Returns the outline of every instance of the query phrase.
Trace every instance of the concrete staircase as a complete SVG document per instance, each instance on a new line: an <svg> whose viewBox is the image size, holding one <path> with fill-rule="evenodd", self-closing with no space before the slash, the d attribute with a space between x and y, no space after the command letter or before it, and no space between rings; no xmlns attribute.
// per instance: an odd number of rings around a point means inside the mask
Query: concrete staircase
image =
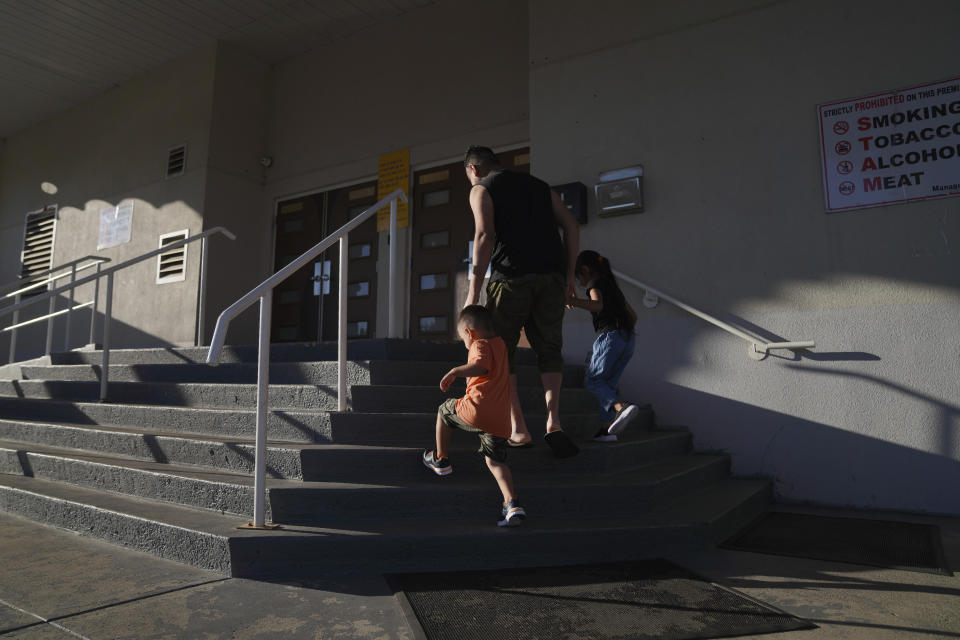
<svg viewBox="0 0 960 640"><path fill-rule="evenodd" d="M272 351L268 458L268 519L284 526L275 532L236 529L251 518L256 352L250 347L226 348L222 366L206 366L204 349L113 350L109 403L98 403L99 352L55 353L47 365L21 365L14 380L0 380L0 510L189 564L237 576L272 577L363 568L389 572L438 565L459 569L616 559L667 542L713 543L757 517L771 499L766 480L730 478L727 455L693 453L690 434L681 428L629 429L616 444L589 441L598 426L594 398L580 386L581 368L567 367L560 408L566 431L581 442L582 452L572 459L556 460L543 443L542 389L530 354L521 352L519 372L522 398L538 446L509 454L517 488L530 517L520 529L498 530L500 495L469 434L454 434L453 475L438 479L418 460L422 450L432 444L436 408L445 396L437 387L442 374L465 358L462 346L395 340L352 341L348 351L351 412L337 413L335 345L275 345ZM450 393L462 394L462 381Z"/></svg>

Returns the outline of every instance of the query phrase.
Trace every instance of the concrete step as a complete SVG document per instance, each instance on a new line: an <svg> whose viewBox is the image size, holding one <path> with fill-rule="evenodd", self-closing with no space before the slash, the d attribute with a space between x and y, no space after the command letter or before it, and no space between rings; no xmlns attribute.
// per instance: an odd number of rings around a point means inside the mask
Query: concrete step
<svg viewBox="0 0 960 640"><path fill-rule="evenodd" d="M216 511L221 513L250 514L253 510L253 490L250 476L127 458L108 456L39 445L0 441L0 473L25 476L98 490Z"/></svg>
<svg viewBox="0 0 960 640"><path fill-rule="evenodd" d="M62 424L25 420L0 419L0 440L36 445L42 445L163 463L198 466L252 475L254 464L254 444L252 439L199 436L151 431L133 427L117 427L81 424ZM272 441L267 446L266 473L271 478L318 480L385 481L394 478L422 478L422 468L408 463L418 458L424 448L432 446L433 429L418 429L422 446L373 446L342 444L310 445ZM616 443L584 443L581 454L568 460L558 461L545 445L511 452L510 463L515 470L541 473L558 471L608 474L632 469L651 460L654 456L681 453L690 449L690 434L684 430L624 433L623 441ZM477 437L461 432L454 432L452 444L456 459L473 461L477 447ZM458 467L458 472L486 474L486 469L470 464ZM425 416L420 427L428 423L431 416Z"/></svg>
<svg viewBox="0 0 960 640"><path fill-rule="evenodd" d="M114 403L213 408L256 408L257 388L252 384L112 382L109 386L107 401ZM447 397L455 397L464 393L463 382L444 393L437 386L381 385L364 385L349 387L348 393L355 411L423 411L437 408ZM0 381L0 396L10 398L67 400L77 402L95 402L99 400L100 384L96 382L21 380L17 381ZM292 385L270 384L269 400L271 408L286 409L335 411L338 405L335 383L331 385ZM579 388L568 388L560 394L561 411L582 411L596 408L596 400L590 392ZM529 407L543 404L543 388L522 387L519 391L522 405Z"/></svg>
<svg viewBox="0 0 960 640"><path fill-rule="evenodd" d="M256 385L249 384L113 382L109 386L107 401L112 403L211 408L256 408ZM33 399L50 399L80 402L95 402L99 400L100 384L96 382L22 380L24 381L0 381L0 396ZM315 410L337 410L337 394L335 386L291 385L270 385L270 407Z"/></svg>
<svg viewBox="0 0 960 640"><path fill-rule="evenodd" d="M328 573L351 573L358 565L379 572L421 570L423 566L436 564L452 570L462 570L610 561L653 556L663 547L679 544L714 544L759 517L770 501L770 482L758 479L727 479L668 502L643 514L624 513L602 518L589 510L553 518L529 508L529 518L522 527L506 530L495 527L496 508L478 507L460 519L440 518L398 521L369 519L360 522L342 521L337 528L293 527L271 531L239 530L234 527L245 519L20 476L0 475L0 510L180 562L239 577L281 579Z"/></svg>
<svg viewBox="0 0 960 640"><path fill-rule="evenodd" d="M331 413L332 441L341 444L395 445L427 448L435 435L436 410L429 412L359 412ZM591 411L586 413L562 412L561 417L564 430L577 442L589 442L599 429L601 422L597 412ZM536 446L545 447L544 441L546 415L525 412L525 419ZM621 435L621 439L631 439L636 431L628 429ZM534 411L543 411L542 403L529 405Z"/></svg>
<svg viewBox="0 0 960 640"><path fill-rule="evenodd" d="M230 538L235 535L233 529L239 522L236 516L227 516L209 511L138 499L30 477L0 474L0 507L1 511L164 558L229 575L231 571Z"/></svg>
<svg viewBox="0 0 960 640"><path fill-rule="evenodd" d="M253 513L252 478L248 475L70 450L42 445L0 441L0 473L31 477L225 513L243 515ZM268 511L278 523L333 526L338 518L411 518L434 516L458 517L471 504L498 503L499 492L491 478L476 472L437 478L416 459L411 457L409 465L421 471L419 479L402 481L394 477L379 483L359 478L347 468L342 478L329 482L268 481ZM553 476L527 474L524 482L517 478L518 490L527 502L536 503L542 513L561 514L588 504L593 511L607 513L649 510L660 500L724 478L730 469L727 456L703 455L682 455L662 458L638 469L612 477L598 474L569 473ZM473 461L478 470L483 463L477 456Z"/></svg>
<svg viewBox="0 0 960 640"><path fill-rule="evenodd" d="M556 476L608 476L636 469L663 457L678 455L689 451L691 440L690 432L679 430L658 430L639 433L632 439L614 443L583 442L579 455L566 459L557 459L544 443L529 449L510 450L507 462L517 478ZM423 450L433 447L432 431L427 430L422 435L422 446L371 446L334 444L306 446L301 449L303 478L312 481L352 481L390 484L399 482L422 481L428 470L419 463ZM454 432L450 456L456 476L487 479L490 474L477 452L477 437L463 432Z"/></svg>
<svg viewBox="0 0 960 640"><path fill-rule="evenodd" d="M244 474L253 474L255 450L253 440L178 435L151 432L128 427L115 427L88 425L70 425L20 420L0 420L0 440L51 446L178 465L200 466ZM295 479L302 479L301 446L274 442L267 447L266 472L268 477Z"/></svg>
<svg viewBox="0 0 960 640"><path fill-rule="evenodd" d="M0 397L0 415L6 419L121 427L131 426L151 432L251 439L255 437L255 409L223 409L101 403ZM375 413L308 411L273 409L268 416L267 434L270 441L287 442L335 442L343 444L406 444L410 446L421 446L425 433L433 433L436 417L435 409L428 413ZM562 417L565 430L575 439L588 440L597 432L601 421L595 412L587 413L564 413ZM527 414L526 418L531 434L540 440L545 432L545 415ZM629 429L624 437L631 437Z"/></svg>
<svg viewBox="0 0 960 640"><path fill-rule="evenodd" d="M466 513L502 504L502 498L495 482L488 477L450 475L441 479L423 467L423 480L384 484L304 483L300 485L281 481L270 481L270 503L274 521L281 524L335 527L342 520L387 519L460 518ZM631 472L618 475L614 478L597 475L571 474L555 478L516 476L515 481L521 500L545 515L562 516L585 512L609 515L649 511L668 499L725 478L729 471L729 458L721 455L681 455L662 459ZM415 459L409 462L414 466L422 463ZM483 465L478 457L474 464Z"/></svg>
<svg viewBox="0 0 960 640"><path fill-rule="evenodd" d="M348 341L347 356L349 360L423 360L465 361L466 351L461 342L425 342L402 339L358 339ZM111 364L165 364L206 363L208 347L165 347L142 349L110 349ZM319 343L284 343L271 345L271 362L300 362L337 361L337 344L333 342ZM51 354L51 363L55 365L102 364L102 352L98 350L79 350ZM257 362L257 345L229 345L222 348L220 363ZM535 355L528 349L520 349L518 353L518 363L535 365Z"/></svg>
<svg viewBox="0 0 960 640"><path fill-rule="evenodd" d="M728 479L669 502L655 510L640 514L626 512L607 517L587 510L555 518L528 507L528 520L520 527L508 530L494 526L499 515L497 507L479 506L458 519L435 518L401 521L346 522L336 529L301 527L231 539L232 575L252 578L286 576L290 577L355 571L358 564L381 572L422 571L425 566L442 566L448 570L472 570L617 561L631 558L654 557L678 545L711 545L721 541L759 517L770 502L770 483L756 479Z"/></svg>
<svg viewBox="0 0 960 640"><path fill-rule="evenodd" d="M109 385L108 403L214 408L252 408L256 406L256 385L227 384L115 382ZM49 399L79 402L98 402L100 385L96 382L22 380L18 381L0 381L0 396L33 399ZM315 410L335 410L337 406L336 389L309 385L270 385L270 406L278 408L293 408Z"/></svg>
<svg viewBox="0 0 960 640"><path fill-rule="evenodd" d="M449 397L457 397L457 393L453 391L445 393L436 386L368 385L351 388L353 410L359 412L420 412L435 409ZM581 413L598 410L597 401L591 392L581 388L564 389L560 394L560 413ZM544 393L542 388L520 387L519 392L521 404L527 410L544 410Z"/></svg>
<svg viewBox="0 0 960 640"><path fill-rule="evenodd" d="M22 419L71 424L81 424L123 427L133 425L141 429L165 433L211 435L224 438L253 438L255 434L255 409L220 409L62 401L37 399L0 398L0 415L7 419ZM287 442L325 442L331 439L331 413L321 411L289 411L273 409L268 417L268 436L273 440Z"/></svg>
<svg viewBox="0 0 960 640"><path fill-rule="evenodd" d="M203 364L117 364L111 363L110 382L185 382L256 384L257 366L251 363L231 363L214 366ZM463 363L455 361L347 361L348 385L380 384L385 385L405 384L435 386L448 370ZM333 361L316 362L272 362L270 369L271 384L284 384L335 385L337 377L337 363ZM30 380L92 382L100 381L100 364L77 364L50 366L21 366L20 371L23 379ZM539 371L535 366L522 365L517 367L520 386L541 386ZM584 367L570 365L564 369L564 386L581 386Z"/></svg>

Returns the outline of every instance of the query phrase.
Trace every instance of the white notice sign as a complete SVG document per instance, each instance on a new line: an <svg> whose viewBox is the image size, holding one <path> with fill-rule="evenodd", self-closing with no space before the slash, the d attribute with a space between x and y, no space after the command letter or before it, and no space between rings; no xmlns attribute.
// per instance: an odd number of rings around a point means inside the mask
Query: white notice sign
<svg viewBox="0 0 960 640"><path fill-rule="evenodd" d="M960 77L949 80L820 106L818 110L826 210L831 212L960 195Z"/></svg>
<svg viewBox="0 0 960 640"><path fill-rule="evenodd" d="M133 202L126 202L114 207L103 208L100 212L100 220L97 250L116 246L130 241L131 237Z"/></svg>

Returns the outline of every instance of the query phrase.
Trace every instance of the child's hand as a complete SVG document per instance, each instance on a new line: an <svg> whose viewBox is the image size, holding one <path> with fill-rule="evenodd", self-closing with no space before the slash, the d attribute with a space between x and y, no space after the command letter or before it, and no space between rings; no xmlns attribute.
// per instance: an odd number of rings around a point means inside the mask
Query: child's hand
<svg viewBox="0 0 960 640"><path fill-rule="evenodd" d="M442 391L447 392L456 377L453 371L451 370L441 379L440 383L440 387Z"/></svg>

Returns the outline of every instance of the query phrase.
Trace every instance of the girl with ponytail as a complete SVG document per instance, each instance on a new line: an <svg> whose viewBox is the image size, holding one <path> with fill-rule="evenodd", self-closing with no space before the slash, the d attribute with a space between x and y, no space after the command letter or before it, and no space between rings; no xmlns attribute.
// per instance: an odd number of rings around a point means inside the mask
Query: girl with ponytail
<svg viewBox="0 0 960 640"><path fill-rule="evenodd" d="M597 337L594 342L585 377L585 386L597 397L604 425L594 439L600 441L615 441L617 436L638 413L638 407L620 399L617 390L619 380L633 354L635 339L633 330L637 317L617 285L608 259L591 249L580 252L576 262L575 275L586 291L586 300L574 296L568 300L568 308L581 308L591 312Z"/></svg>

